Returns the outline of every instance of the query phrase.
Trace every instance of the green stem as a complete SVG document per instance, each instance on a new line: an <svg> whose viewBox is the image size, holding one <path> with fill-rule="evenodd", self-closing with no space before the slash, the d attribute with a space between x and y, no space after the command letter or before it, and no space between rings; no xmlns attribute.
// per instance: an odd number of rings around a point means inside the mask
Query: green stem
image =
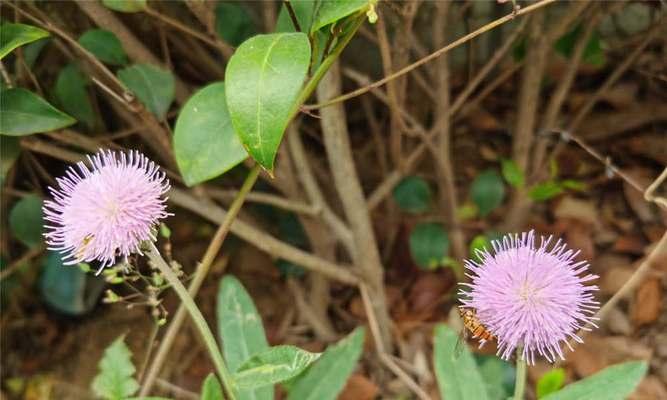
<svg viewBox="0 0 667 400"><path fill-rule="evenodd" d="M519 346L516 350L516 355L517 359L516 364L516 376L515 385L514 400L523 400L525 391L527 370L526 360L522 357L523 347Z"/></svg>
<svg viewBox="0 0 667 400"><path fill-rule="evenodd" d="M230 400L236 400L233 380L226 366L223 358L213 334L210 329L205 319L186 289L168 264L164 260L153 242L149 242L150 248L146 253L154 265L162 274L176 292L185 308L186 308L203 339L224 387Z"/></svg>

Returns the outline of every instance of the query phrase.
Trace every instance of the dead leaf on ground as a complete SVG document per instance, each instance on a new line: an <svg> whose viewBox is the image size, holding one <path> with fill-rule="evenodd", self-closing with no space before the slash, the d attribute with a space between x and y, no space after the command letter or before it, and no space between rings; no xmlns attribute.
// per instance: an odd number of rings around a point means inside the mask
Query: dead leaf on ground
<svg viewBox="0 0 667 400"><path fill-rule="evenodd" d="M379 394L379 387L373 382L362 374L354 373L348 380L341 394L339 395L338 400L372 400Z"/></svg>
<svg viewBox="0 0 667 400"><path fill-rule="evenodd" d="M613 250L620 253L625 253L629 254L642 255L646 246L646 242L640 237L635 234L627 234L619 237L616 241L613 246Z"/></svg>
<svg viewBox="0 0 667 400"><path fill-rule="evenodd" d="M630 314L635 325L639 326L652 323L657 320L660 315L662 308L662 287L659 279L652 278L644 281L639 287L636 293L630 309Z"/></svg>
<svg viewBox="0 0 667 400"><path fill-rule="evenodd" d="M642 360L649 361L653 353L652 349L634 339L623 336L609 336L605 337L594 333L590 333L584 338L585 343L577 346L574 352L566 354L568 363L573 367L578 376L583 377L589 376L610 365L631 360Z"/></svg>
<svg viewBox="0 0 667 400"><path fill-rule="evenodd" d="M554 216L557 218L571 218L594 226L599 223L599 211L593 203L592 201L579 199L569 196L562 198L557 204L554 210Z"/></svg>
<svg viewBox="0 0 667 400"><path fill-rule="evenodd" d="M634 393L629 396L627 400L644 400L667 399L667 389L664 384L660 379L653 375L649 375L642 380L637 388Z"/></svg>
<svg viewBox="0 0 667 400"><path fill-rule="evenodd" d="M612 295L618 291L627 281L634 272L635 268L632 266L632 262L630 258L625 256L613 254L603 254L592 261L592 267L601 277L599 282L599 286L602 294L607 295Z"/></svg>

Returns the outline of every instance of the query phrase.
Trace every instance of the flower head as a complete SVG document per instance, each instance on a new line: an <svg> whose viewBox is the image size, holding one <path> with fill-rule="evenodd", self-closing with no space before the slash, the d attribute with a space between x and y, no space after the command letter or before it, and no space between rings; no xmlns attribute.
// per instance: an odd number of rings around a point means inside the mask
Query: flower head
<svg viewBox="0 0 667 400"><path fill-rule="evenodd" d="M46 241L51 250L62 252L65 265L97 260L102 263L101 268L114 264L116 257L140 252L140 244L146 240L153 239L151 231L160 219L167 217L164 195L170 187L165 175L158 166L136 150L127 153L102 150L93 156L88 156L91 167L81 162L67 170L66 175L57 179L58 188L49 188L54 199L43 202L44 219L55 225L46 225Z"/></svg>
<svg viewBox="0 0 667 400"><path fill-rule="evenodd" d="M587 272L589 266L586 261L574 261L579 252L568 249L561 239L551 246L552 236L546 239L541 236L539 246L535 247L535 235L533 231L527 233L507 235L500 241L492 241L493 254L485 250L477 253L480 261L466 260L467 275L472 279L472 283L464 283L470 290L460 290L462 307L474 309L479 320L489 332L497 337L498 353L503 359L508 359L517 347L522 346L522 358L533 365L536 353L553 362L557 355L563 360L562 343L569 345L568 339L583 342L576 332L590 324L595 326L593 315L600 305L594 300L593 293L598 287L586 283L598 277Z"/></svg>

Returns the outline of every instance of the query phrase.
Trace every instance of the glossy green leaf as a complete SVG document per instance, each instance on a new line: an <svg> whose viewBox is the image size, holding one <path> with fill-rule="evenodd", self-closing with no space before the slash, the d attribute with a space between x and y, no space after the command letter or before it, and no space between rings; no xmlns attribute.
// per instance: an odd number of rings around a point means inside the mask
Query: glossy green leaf
<svg viewBox="0 0 667 400"><path fill-rule="evenodd" d="M471 198L478 208L481 216L483 217L487 215L502 203L505 195L505 188L502 179L496 171L492 170L486 170L478 175L473 182L470 190L471 192Z"/></svg>
<svg viewBox="0 0 667 400"><path fill-rule="evenodd" d="M550 394L543 398L545 400L596 400L600 399L611 400L619 400L626 399L635 389L647 372L648 367L645 361L634 361L615 365L608 367L597 373L584 379L569 385L558 391Z"/></svg>
<svg viewBox="0 0 667 400"><path fill-rule="evenodd" d="M4 183L7 175L10 170L19 156L21 151L19 139L16 137L4 136L0 136L0 186Z"/></svg>
<svg viewBox="0 0 667 400"><path fill-rule="evenodd" d="M312 23L314 13L320 2L319 0L289 0L300 27L303 32L310 32L310 28ZM296 32L293 22L286 7L283 3L280 10L276 24L276 32Z"/></svg>
<svg viewBox="0 0 667 400"><path fill-rule="evenodd" d="M326 350L323 354L303 375L299 376L289 390L288 400L335 400L344 387L349 377L352 373L362 352L365 333L364 328L357 328L348 336Z"/></svg>
<svg viewBox="0 0 667 400"><path fill-rule="evenodd" d="M127 87L146 107L151 112L159 119L164 118L174 98L175 90L175 81L171 72L150 64L137 64L125 68L117 72L117 76Z"/></svg>
<svg viewBox="0 0 667 400"><path fill-rule="evenodd" d="M288 122L297 106L296 102L307 73L310 57L310 46L307 35L300 33L277 33L279 34L258 35L242 43L228 63L226 71L226 92L227 104L235 130L249 154L266 170L272 171L275 157Z"/></svg>
<svg viewBox="0 0 667 400"><path fill-rule="evenodd" d="M47 38L43 38L28 44L23 47L23 54L24 60L26 64L29 68L33 68L34 65L45 46L52 40L48 36Z"/></svg>
<svg viewBox="0 0 667 400"><path fill-rule="evenodd" d="M477 251L481 251L493 249L492 248L491 244L488 238L484 235L476 235L470 243L469 248L470 257L474 260L481 261L477 254Z"/></svg>
<svg viewBox="0 0 667 400"><path fill-rule="evenodd" d="M137 381L132 377L136 369L132 363L131 358L131 352L125 344L123 335L116 339L110 346L105 349L104 355L98 365L99 372L92 382L92 388L96 395L108 400L121 400L133 395L139 388Z"/></svg>
<svg viewBox="0 0 667 400"><path fill-rule="evenodd" d="M176 122L174 134L174 152L179 169L187 185L191 186L216 177L242 162L248 156L232 126L225 99L225 88L224 83L218 82L209 85L200 90L191 97L182 108Z"/></svg>
<svg viewBox="0 0 667 400"><path fill-rule="evenodd" d="M96 116L86 87L87 81L84 75L76 64L71 63L61 69L57 78L54 90L54 94L58 102L65 112L73 116L90 130L94 129L96 122Z"/></svg>
<svg viewBox="0 0 667 400"><path fill-rule="evenodd" d="M43 38L49 36L48 32L42 29L29 25L13 23L2 23L0 26L0 60L16 48Z"/></svg>
<svg viewBox="0 0 667 400"><path fill-rule="evenodd" d="M449 245L449 240L446 232L441 224L433 223L420 223L413 228L409 238L410 251L412 258L419 267L426 269L433 269L445 264L448 253Z"/></svg>
<svg viewBox="0 0 667 400"><path fill-rule="evenodd" d="M92 29L85 32L78 40L79 44L100 60L111 65L118 65L122 66L128 64L128 57L122 46L122 44L115 34L109 31L101 29Z"/></svg>
<svg viewBox="0 0 667 400"><path fill-rule="evenodd" d="M540 202L541 201L545 201L557 196L563 192L563 188L558 182L552 181L547 181L536 185L531 188L529 192L529 197L534 201Z"/></svg>
<svg viewBox="0 0 667 400"><path fill-rule="evenodd" d="M108 8L116 11L128 13L133 13L142 11L146 9L146 0L102 0L102 3Z"/></svg>
<svg viewBox="0 0 667 400"><path fill-rule="evenodd" d="M438 324L434 332L434 367L441 398L449 400L489 400L483 379L472 355L466 345L462 344L461 352L458 358L455 349L458 338L458 334L444 324Z"/></svg>
<svg viewBox="0 0 667 400"><path fill-rule="evenodd" d="M238 387L251 389L258 388L286 381L297 376L320 357L321 353L312 353L290 345L280 345L268 349L251 357L250 359L242 364L233 376L233 380Z"/></svg>
<svg viewBox="0 0 667 400"><path fill-rule="evenodd" d="M20 88L6 89L0 91L0 101L3 105L0 109L0 134L11 136L22 136L37 133L55 130L74 124L76 120L55 108L39 96L27 90Z"/></svg>
<svg viewBox="0 0 667 400"><path fill-rule="evenodd" d="M218 330L223 349L224 357L231 372L236 372L243 363L249 360L252 355L265 351L269 348L260 316L257 311L252 300L239 281L231 275L227 275L221 280L217 301L217 314ZM264 388L239 390L238 396L240 400L273 400L273 387Z"/></svg>
<svg viewBox="0 0 667 400"><path fill-rule="evenodd" d="M511 364L502 360L496 356L476 355L474 357L478 367L481 376L485 384L487 393L489 400L505 400L513 393L516 374L515 367Z"/></svg>
<svg viewBox="0 0 667 400"><path fill-rule="evenodd" d="M39 285L40 293L46 303L53 308L61 313L73 316L83 315L91 310L97 302L105 285L104 279L84 272L85 268L74 265L63 265L62 254L55 252L49 252L39 279Z"/></svg>
<svg viewBox="0 0 667 400"><path fill-rule="evenodd" d="M513 160L509 159L502 159L501 162L502 170L502 174L505 180L511 185L518 188L523 187L525 183L525 178L523 173L517 164Z"/></svg>
<svg viewBox="0 0 667 400"><path fill-rule="evenodd" d="M318 9L313 21L311 28L311 32L317 31L321 28L346 17L356 12L367 8L372 0L335 0L331 1L323 1Z"/></svg>
<svg viewBox="0 0 667 400"><path fill-rule="evenodd" d="M43 242L43 224L42 199L35 195L28 195L17 202L12 208L9 214L9 225L13 236L27 246L32 247L39 245Z"/></svg>
<svg viewBox="0 0 667 400"><path fill-rule="evenodd" d="M410 176L403 179L393 190L393 197L401 210L411 213L419 213L427 211L429 209L431 202L431 191L427 182L422 178L414 176Z"/></svg>
<svg viewBox="0 0 667 400"><path fill-rule="evenodd" d="M223 390L221 385L215 375L216 374L210 373L203 382L201 391L200 400L224 400Z"/></svg>
<svg viewBox="0 0 667 400"><path fill-rule="evenodd" d="M556 368L549 371L540 377L536 385L537 398L540 399L552 393L556 392L562 388L565 382L565 370L562 368Z"/></svg>
<svg viewBox="0 0 667 400"><path fill-rule="evenodd" d="M215 24L215 28L218 35L232 46L237 46L245 40L257 32L256 31L253 20L245 7L240 4L232 3L220 3L216 6L215 13L216 19Z"/></svg>

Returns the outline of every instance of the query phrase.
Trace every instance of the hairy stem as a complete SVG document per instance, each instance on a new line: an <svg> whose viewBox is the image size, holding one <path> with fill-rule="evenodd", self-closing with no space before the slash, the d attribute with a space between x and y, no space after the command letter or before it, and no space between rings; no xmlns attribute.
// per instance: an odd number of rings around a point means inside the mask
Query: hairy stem
<svg viewBox="0 0 667 400"><path fill-rule="evenodd" d="M180 281L169 265L164 260L153 242L149 242L150 249L146 253L152 262L153 266L158 269L180 298L182 304L190 315L197 329L201 335L214 364L218 374L230 400L235 400L235 392L233 384L233 380L226 366L221 353L214 336L206 322L204 317L185 287Z"/></svg>
<svg viewBox="0 0 667 400"><path fill-rule="evenodd" d="M523 350L523 346L519 346L516 350L516 355L517 359L516 366L516 375L514 396L514 400L523 400L525 391L527 372L527 367L525 358L522 356Z"/></svg>

